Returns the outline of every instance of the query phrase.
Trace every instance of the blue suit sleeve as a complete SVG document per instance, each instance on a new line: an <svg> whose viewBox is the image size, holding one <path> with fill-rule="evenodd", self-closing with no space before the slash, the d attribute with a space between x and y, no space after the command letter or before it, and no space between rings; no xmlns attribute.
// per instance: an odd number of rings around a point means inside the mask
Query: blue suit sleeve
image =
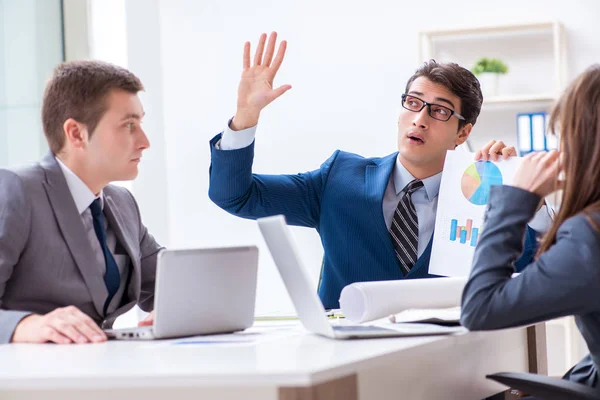
<svg viewBox="0 0 600 400"><path fill-rule="evenodd" d="M600 289L600 270L597 266L600 261L600 234L591 224L586 215L577 215L564 222L558 230L556 243L535 261L529 264L519 276L511 278L514 269L513 262L521 251L527 222L533 215L540 199L536 195L513 187L499 186L493 187L480 241L475 251L472 271L463 292L461 321L464 326L472 330L498 329L525 325L570 315L582 315L600 310L600 302L595 300Z"/></svg>
<svg viewBox="0 0 600 400"><path fill-rule="evenodd" d="M288 224L309 227L318 227L320 217L321 203L326 182L333 164L339 152L337 150L318 170L292 175L265 175L252 173L252 168L254 153L254 143L247 147L236 150L217 150L214 145L222 138L220 133L210 141L211 157L209 192L210 199L217 205L229 213L244 218L253 219L280 214L285 215Z"/></svg>

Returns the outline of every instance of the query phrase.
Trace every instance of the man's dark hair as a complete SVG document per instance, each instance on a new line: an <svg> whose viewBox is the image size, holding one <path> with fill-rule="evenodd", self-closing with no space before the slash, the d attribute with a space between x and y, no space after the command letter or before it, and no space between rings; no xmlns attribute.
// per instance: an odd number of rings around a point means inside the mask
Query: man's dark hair
<svg viewBox="0 0 600 400"><path fill-rule="evenodd" d="M50 148L54 154L58 154L63 148L65 141L65 135L63 131L63 125L66 120L71 118L87 126L90 137L107 109L106 97L112 90L117 89L135 94L144 89L140 79L125 68L99 61L76 61L63 63L56 67L45 89L42 106L42 123L44 132Z"/></svg>
<svg viewBox="0 0 600 400"><path fill-rule="evenodd" d="M461 110L457 110L466 120L459 120L459 129L469 123L474 125L480 112L483 100L483 97L478 79L468 70L455 63L437 63L434 59L424 63L411 77L407 82L405 92L408 93L411 85L417 78L422 77L445 87L461 99Z"/></svg>

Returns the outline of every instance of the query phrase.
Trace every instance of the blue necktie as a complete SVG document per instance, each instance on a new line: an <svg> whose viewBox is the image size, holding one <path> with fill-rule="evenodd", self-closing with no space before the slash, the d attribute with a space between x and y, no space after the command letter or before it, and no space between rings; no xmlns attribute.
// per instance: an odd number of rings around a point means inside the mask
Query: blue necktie
<svg viewBox="0 0 600 400"><path fill-rule="evenodd" d="M90 206L90 208L93 218L94 229L104 255L106 267L106 273L104 279L108 292L108 297L104 305L104 315L106 315L108 306L115 294L118 290L120 285L120 275L117 264L107 245L106 238L106 232L100 198L96 198Z"/></svg>

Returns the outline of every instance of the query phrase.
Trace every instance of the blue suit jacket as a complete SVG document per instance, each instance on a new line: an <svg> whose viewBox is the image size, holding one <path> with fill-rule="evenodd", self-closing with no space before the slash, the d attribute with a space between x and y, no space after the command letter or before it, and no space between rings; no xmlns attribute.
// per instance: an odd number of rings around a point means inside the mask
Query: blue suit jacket
<svg viewBox="0 0 600 400"><path fill-rule="evenodd" d="M354 282L433 277L428 272L432 241L428 246L408 275L403 276L393 249L392 242L385 223L382 208L383 197L398 153L381 158L366 158L338 150L316 170L295 175L264 175L252 174L254 144L242 149L222 151L215 149L215 143L221 139L220 133L210 141L212 162L210 169L209 197L220 207L234 215L250 219L283 214L289 224L314 228L319 232L324 249L324 263L318 292L325 308L339 308L339 296L343 287ZM530 261L534 250L535 234L531 230L527 236L524 255L519 262L525 265Z"/></svg>

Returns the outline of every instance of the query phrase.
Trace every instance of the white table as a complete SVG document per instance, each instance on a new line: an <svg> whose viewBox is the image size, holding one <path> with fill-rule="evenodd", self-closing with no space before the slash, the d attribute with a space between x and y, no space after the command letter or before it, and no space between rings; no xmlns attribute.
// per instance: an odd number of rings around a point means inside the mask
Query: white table
<svg viewBox="0 0 600 400"><path fill-rule="evenodd" d="M485 374L502 371L529 371L527 331L523 328L484 333L480 332L448 336L337 341L308 334L300 326L280 327L249 337L256 338L247 343L223 344L169 345L164 342L111 342L93 345L0 345L0 400L41 398L51 400L84 399L89 400L174 399L263 399L267 400L286 399L479 399L506 389L485 379Z"/></svg>

